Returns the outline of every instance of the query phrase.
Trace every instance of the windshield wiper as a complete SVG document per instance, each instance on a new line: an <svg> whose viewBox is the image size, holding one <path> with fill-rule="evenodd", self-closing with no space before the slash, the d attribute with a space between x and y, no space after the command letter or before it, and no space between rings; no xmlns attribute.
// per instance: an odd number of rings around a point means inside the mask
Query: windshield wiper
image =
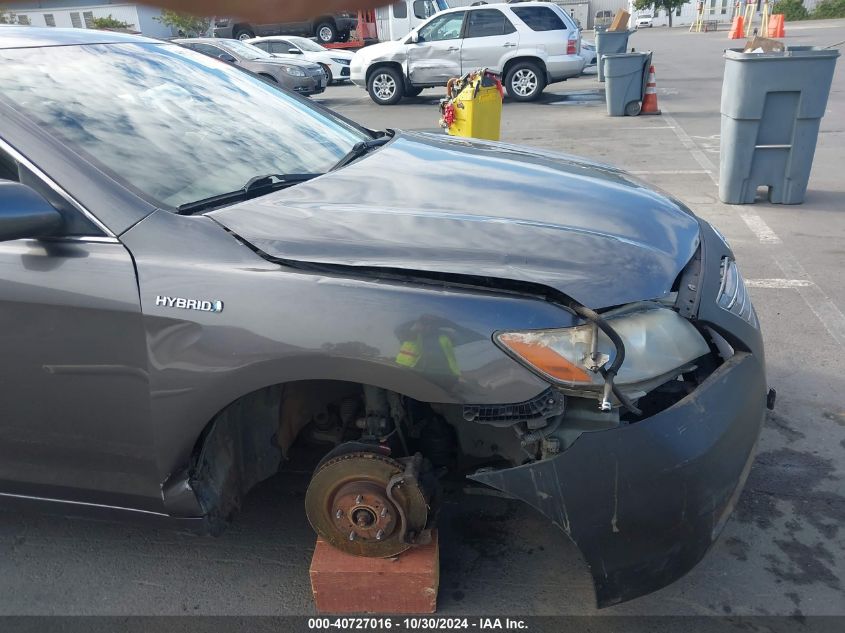
<svg viewBox="0 0 845 633"><path fill-rule="evenodd" d="M365 155L369 152L388 143L395 135L395 130L387 129L379 137L356 143L348 153L329 170L335 171L351 163Z"/></svg>
<svg viewBox="0 0 845 633"><path fill-rule="evenodd" d="M254 198L281 189L305 182L324 174L316 173L298 173L294 174L268 174L256 176L249 179L242 188L231 192L220 194L178 206L179 215L190 215L205 210Z"/></svg>

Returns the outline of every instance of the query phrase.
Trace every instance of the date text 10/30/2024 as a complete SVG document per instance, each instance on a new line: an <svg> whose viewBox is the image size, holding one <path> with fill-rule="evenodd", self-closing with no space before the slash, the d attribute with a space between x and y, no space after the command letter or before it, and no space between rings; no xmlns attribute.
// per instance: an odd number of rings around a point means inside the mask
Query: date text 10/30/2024
<svg viewBox="0 0 845 633"><path fill-rule="evenodd" d="M346 618L309 618L308 623L309 630L318 631L341 630L368 630L431 631L462 630L494 631L499 630L528 631L528 625L524 620L511 618L489 618L485 617L473 618L413 617L348 617Z"/></svg>

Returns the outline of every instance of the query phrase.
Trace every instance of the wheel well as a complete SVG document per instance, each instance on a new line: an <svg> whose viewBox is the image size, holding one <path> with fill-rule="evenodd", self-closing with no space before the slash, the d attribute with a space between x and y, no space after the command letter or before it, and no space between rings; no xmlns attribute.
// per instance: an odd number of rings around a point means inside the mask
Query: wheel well
<svg viewBox="0 0 845 633"><path fill-rule="evenodd" d="M333 16L321 16L313 20L315 34L316 34L316 30L319 25L325 22L331 23L337 29L337 24Z"/></svg>
<svg viewBox="0 0 845 633"><path fill-rule="evenodd" d="M379 69L384 68L392 68L398 71L405 80L403 68L398 62L379 62L374 64L369 68L367 69L366 76L366 83L369 84L370 79L375 72Z"/></svg>
<svg viewBox="0 0 845 633"><path fill-rule="evenodd" d="M267 73L256 73L261 77L266 78L274 83L278 83L277 79L271 75Z"/></svg>
<svg viewBox="0 0 845 633"><path fill-rule="evenodd" d="M511 67L515 64L523 62L531 62L538 66L548 79L548 73L544 61L538 57L528 56L523 56L508 60L503 69L503 79L506 77Z"/></svg>
<svg viewBox="0 0 845 633"><path fill-rule="evenodd" d="M248 30L254 34L255 32L254 28L248 23L238 23L234 25L232 32L233 38L239 32L244 30Z"/></svg>
<svg viewBox="0 0 845 633"><path fill-rule="evenodd" d="M165 505L178 517L179 507L192 508L195 517L197 505L212 532L219 532L239 509L243 498L257 484L277 474L287 460L316 456L320 458L339 445L351 441L375 441L392 447L395 455L421 453L436 466L463 472L465 463L487 463L492 459L518 463L524 456L516 435L509 429L498 429L484 425L465 422L463 406L427 404L399 393L360 383L331 380L303 380L269 386L242 396L222 409L209 421L196 441L188 465L167 481L163 487ZM178 506L187 491L195 503Z"/></svg>

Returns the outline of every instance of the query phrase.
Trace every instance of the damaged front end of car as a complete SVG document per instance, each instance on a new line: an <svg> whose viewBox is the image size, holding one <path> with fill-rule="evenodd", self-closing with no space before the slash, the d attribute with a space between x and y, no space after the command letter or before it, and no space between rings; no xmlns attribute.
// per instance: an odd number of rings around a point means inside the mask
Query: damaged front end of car
<svg viewBox="0 0 845 633"><path fill-rule="evenodd" d="M608 372L619 351L595 321L562 331L501 333L496 336L503 349L553 382L552 396L563 403L552 416L507 420L482 408L465 407L465 418L481 424L512 427L527 457L522 464L511 468L478 470L469 478L532 505L563 530L579 548L592 573L599 607L605 607L652 592L680 578L701 559L718 536L734 506L751 466L768 399L762 344L757 318L728 246L708 224L702 223L702 247L682 274L670 301L640 303L604 312L601 318L623 340L625 359L609 388Z"/></svg>
<svg viewBox="0 0 845 633"><path fill-rule="evenodd" d="M750 469L768 398L760 326L728 245L715 230L678 202L613 168L518 148L402 133L378 151L345 168L267 198L208 214L264 261L278 267L280 280L313 283L327 306L348 305L369 317L350 331L339 315L321 313L322 331L343 335L309 363L330 362L329 369L308 374L354 384L354 393L309 399L326 410L311 423L300 415L301 434L332 438L333 445L316 469L306 497L306 513L316 531L336 547L361 556L393 555L424 541L436 515L437 495L431 479L447 471L532 505L563 530L579 548L592 573L599 606L604 607L658 590L690 571L719 535ZM339 196L365 174L373 183L353 202ZM413 187L395 187L402 179L396 165L418 164ZM469 188L455 163L474 174L475 188ZM478 191L496 191L480 206ZM320 384L314 393L329 394L333 385Z"/></svg>

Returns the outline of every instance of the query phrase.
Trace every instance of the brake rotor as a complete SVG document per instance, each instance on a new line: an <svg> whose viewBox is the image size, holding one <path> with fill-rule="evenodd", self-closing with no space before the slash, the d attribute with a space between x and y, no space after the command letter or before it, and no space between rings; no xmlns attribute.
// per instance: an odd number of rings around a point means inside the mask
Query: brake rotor
<svg viewBox="0 0 845 633"><path fill-rule="evenodd" d="M305 501L306 514L314 530L330 544L340 550L358 556L385 558L395 556L411 547L413 537L425 529L428 516L428 502L425 494L415 479L402 477L406 467L398 461L373 452L353 452L327 460L317 468L307 489Z"/></svg>

